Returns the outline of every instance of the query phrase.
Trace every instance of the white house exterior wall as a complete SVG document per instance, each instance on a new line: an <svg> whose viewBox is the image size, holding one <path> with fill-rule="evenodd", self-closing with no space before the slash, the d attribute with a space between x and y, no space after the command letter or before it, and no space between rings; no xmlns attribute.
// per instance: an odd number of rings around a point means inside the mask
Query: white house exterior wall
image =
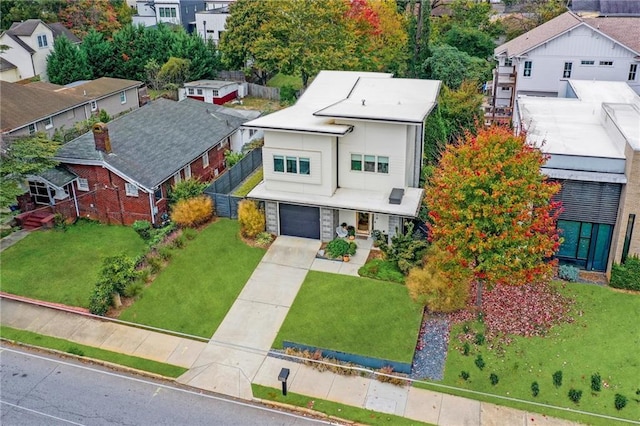
<svg viewBox="0 0 640 426"><path fill-rule="evenodd" d="M53 32L41 23L39 23L30 37L20 37L27 44L31 46L36 51L33 55L33 62L36 75L39 75L43 81L48 81L47 72L47 58L53 49ZM46 35L47 39L47 46L42 48L38 47L37 37L40 35Z"/></svg>
<svg viewBox="0 0 640 426"><path fill-rule="evenodd" d="M0 40L0 44L6 45L10 48L1 54L2 56L18 68L17 76L17 80L10 80L3 78L1 80L12 82L23 79L34 77L34 69L30 54L12 38L5 34Z"/></svg>
<svg viewBox="0 0 640 426"><path fill-rule="evenodd" d="M336 124L350 124L354 126L353 132L339 138L338 147L339 186L343 188L358 189L369 191L389 191L395 187L403 188L409 185L405 173L405 169L413 169L411 164L406 162L407 143L407 125L359 121L353 122L336 120ZM384 174L372 172L356 171L351 171L351 154L356 154L384 156L389 158L389 173Z"/></svg>
<svg viewBox="0 0 640 426"><path fill-rule="evenodd" d="M321 135L265 131L265 143L263 149L263 164L265 185L268 190L281 191L328 196L332 195L336 188L335 181L331 176L336 174L332 167L336 148L335 138L329 136ZM310 175L305 175L274 172L273 155L302 157L310 159Z"/></svg>
<svg viewBox="0 0 640 426"><path fill-rule="evenodd" d="M196 13L196 29L198 34L204 39L208 41L212 39L215 44L218 44L220 39L220 34L226 30L226 20L229 14L225 13ZM205 35L205 27L206 29L206 38Z"/></svg>
<svg viewBox="0 0 640 426"><path fill-rule="evenodd" d="M559 81L563 79L564 62L572 62L571 79L582 80L626 81L636 92L640 93L639 70L634 81L628 81L630 65L639 61L635 60L632 52L600 33L582 25L532 50L513 64L517 66L517 92L559 92ZM524 77L524 67L525 61L532 61L531 77ZM612 61L614 66L608 67L599 65L599 61ZM594 65L581 65L582 60L594 60Z"/></svg>

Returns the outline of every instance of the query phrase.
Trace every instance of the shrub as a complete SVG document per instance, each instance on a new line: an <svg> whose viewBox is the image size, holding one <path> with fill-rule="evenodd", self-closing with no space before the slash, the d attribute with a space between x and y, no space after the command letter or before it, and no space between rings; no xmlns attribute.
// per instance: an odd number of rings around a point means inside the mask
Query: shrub
<svg viewBox="0 0 640 426"><path fill-rule="evenodd" d="M112 290L111 286L106 283L98 282L94 288L90 297L89 306L89 310L92 314L101 316L105 315L112 304Z"/></svg>
<svg viewBox="0 0 640 426"><path fill-rule="evenodd" d="M244 153L240 152L233 152L229 150L226 150L224 154L225 160L225 164L227 168L230 168L237 164L244 156Z"/></svg>
<svg viewBox="0 0 640 426"><path fill-rule="evenodd" d="M482 333L477 333L475 336L475 344L482 346L485 342L485 335Z"/></svg>
<svg viewBox="0 0 640 426"><path fill-rule="evenodd" d="M238 205L238 221L240 225L241 233L244 237L251 238L255 238L260 233L265 231L265 227L266 221L264 211L259 208L257 202L250 200L242 200Z"/></svg>
<svg viewBox="0 0 640 426"><path fill-rule="evenodd" d="M148 263L152 274L155 274L159 272L162 268L163 264L162 259L156 256L149 256L147 259L147 263Z"/></svg>
<svg viewBox="0 0 640 426"><path fill-rule="evenodd" d="M84 352L79 348L76 346L70 346L67 350L66 352L75 355L80 356L84 356Z"/></svg>
<svg viewBox="0 0 640 426"><path fill-rule="evenodd" d="M164 247L160 247L157 251L159 256L162 260L166 261L170 260L173 255L172 249L171 248L167 246L162 246Z"/></svg>
<svg viewBox="0 0 640 426"><path fill-rule="evenodd" d="M179 235L171 242L171 246L174 248L180 249L185 247L186 243L186 237L182 234L180 235Z"/></svg>
<svg viewBox="0 0 640 426"><path fill-rule="evenodd" d="M175 230L176 226L174 223L172 223L164 227L156 229L153 229L150 240L147 243L150 248L154 247L161 243L165 238L168 235Z"/></svg>
<svg viewBox="0 0 640 426"><path fill-rule="evenodd" d="M638 255L628 256L623 264L614 264L612 268L610 284L612 287L631 290L640 291L640 258Z"/></svg>
<svg viewBox="0 0 640 426"><path fill-rule="evenodd" d="M54 216L54 229L59 231L63 231L63 232L67 230L67 226L66 219L61 213L56 213Z"/></svg>
<svg viewBox="0 0 640 426"><path fill-rule="evenodd" d="M464 342L462 349L463 353L464 356L468 356L470 352L470 344L468 342Z"/></svg>
<svg viewBox="0 0 640 426"><path fill-rule="evenodd" d="M580 400L582 395L582 391L571 388L568 393L568 396L570 400L577 404L578 404Z"/></svg>
<svg viewBox="0 0 640 426"><path fill-rule="evenodd" d="M364 264L357 272L360 276L403 284L405 281L405 277L395 264L381 259L374 259Z"/></svg>
<svg viewBox="0 0 640 426"><path fill-rule="evenodd" d="M469 379L470 375L467 371L461 371L460 376L464 381L467 381Z"/></svg>
<svg viewBox="0 0 640 426"><path fill-rule="evenodd" d="M615 394L614 403L614 405L617 410L621 410L626 406L627 402L627 398L624 396L620 394Z"/></svg>
<svg viewBox="0 0 640 426"><path fill-rule="evenodd" d="M399 386L403 386L407 384L406 380L400 377L393 375L394 371L392 366L385 366L378 370L381 374L376 375L377 380L384 383L390 383ZM386 376L391 374L393 377Z"/></svg>
<svg viewBox="0 0 640 426"><path fill-rule="evenodd" d="M479 354L474 361L475 365L479 368L477 369L483 370L485 366L485 363L483 359L482 355Z"/></svg>
<svg viewBox="0 0 640 426"><path fill-rule="evenodd" d="M471 328L469 324L468 323L464 323L462 327L463 333L469 333L471 330Z"/></svg>
<svg viewBox="0 0 640 426"><path fill-rule="evenodd" d="M182 235L188 240L192 240L196 238L198 234L198 233L195 229L189 228L185 228L184 230L183 228Z"/></svg>
<svg viewBox="0 0 640 426"><path fill-rule="evenodd" d="M145 220L138 220L133 223L132 227L137 233L144 241L148 241L151 239L153 230L150 222Z"/></svg>
<svg viewBox="0 0 640 426"><path fill-rule="evenodd" d="M591 375L591 389L595 392L597 392L601 391L601 387L602 383L601 377L599 373L594 373L596 374Z"/></svg>
<svg viewBox="0 0 640 426"><path fill-rule="evenodd" d="M135 260L123 254L106 258L103 262L99 277L99 282L105 285L110 289L112 293L116 293L123 294L125 287L137 277L136 264Z"/></svg>
<svg viewBox="0 0 640 426"><path fill-rule="evenodd" d="M201 196L206 188L208 183L201 182L197 179L189 178L178 183L172 186L169 192L169 201L171 205L175 204L180 201L189 199Z"/></svg>
<svg viewBox="0 0 640 426"><path fill-rule="evenodd" d="M295 101L297 97L297 92L294 87L288 84L286 84L281 87L280 88L280 101L287 104L293 104Z"/></svg>
<svg viewBox="0 0 640 426"><path fill-rule="evenodd" d="M422 264L423 257L427 250L428 244L426 240L421 238L415 238L413 234L414 226L412 222L408 223L404 232L398 231L391 239L391 245L381 240L379 246L385 255L386 259L397 264L398 267L406 276L411 269Z"/></svg>
<svg viewBox="0 0 640 426"><path fill-rule="evenodd" d="M552 376L554 386L558 388L559 387L562 385L563 374L562 371L556 371Z"/></svg>
<svg viewBox="0 0 640 426"><path fill-rule="evenodd" d="M533 381L531 385L531 389L532 395L533 397L537 397L539 394L539 386L538 382Z"/></svg>
<svg viewBox="0 0 640 426"><path fill-rule="evenodd" d="M499 381L499 377L495 373L491 373L489 377L490 381L493 386L497 385Z"/></svg>
<svg viewBox="0 0 640 426"><path fill-rule="evenodd" d="M567 281L574 282L578 281L579 277L579 269L573 266L569 265L561 265L558 270L558 277L563 280Z"/></svg>
<svg viewBox="0 0 640 426"><path fill-rule="evenodd" d="M335 258L339 258L350 253L351 248L351 244L347 241L340 238L336 238L327 244L326 248L326 252L329 257Z"/></svg>
<svg viewBox="0 0 640 426"><path fill-rule="evenodd" d="M141 294L144 289L144 282L146 281L141 280L137 280L133 282L129 284L128 284L124 291L124 295L127 297L132 298L136 298Z"/></svg>
<svg viewBox="0 0 640 426"><path fill-rule="evenodd" d="M150 282L150 280L151 272L149 268L146 268L138 270L138 278L141 282L146 283Z"/></svg>
<svg viewBox="0 0 640 426"><path fill-rule="evenodd" d="M267 232L260 232L256 237L256 244L260 246L264 247L270 244L273 240L273 235Z"/></svg>
<svg viewBox="0 0 640 426"><path fill-rule="evenodd" d="M177 225L185 227L191 227L196 226L205 222L211 218L213 214L213 206L211 198L207 196L200 196L198 197L178 201L174 207L172 215L172 219Z"/></svg>

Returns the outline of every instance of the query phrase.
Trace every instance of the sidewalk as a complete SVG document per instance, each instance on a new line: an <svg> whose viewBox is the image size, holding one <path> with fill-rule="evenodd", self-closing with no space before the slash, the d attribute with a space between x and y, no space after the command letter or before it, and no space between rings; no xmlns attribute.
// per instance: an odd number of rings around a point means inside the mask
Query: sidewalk
<svg viewBox="0 0 640 426"><path fill-rule="evenodd" d="M279 389L282 384L276 379L282 367L291 369L287 387L292 392L438 425L526 425L568 426L575 423L468 399L410 387L401 387L358 376L343 376L328 372L320 372L306 365L266 356L309 269L353 275L366 260L371 246L364 240L358 240L358 251L348 264L315 258L320 245L319 241L281 236L277 238L256 269L219 327L208 343L141 329L100 319L0 298L0 322L4 325L64 339L87 345L188 368L187 372L176 381L194 387L248 400L252 400L251 382Z"/></svg>

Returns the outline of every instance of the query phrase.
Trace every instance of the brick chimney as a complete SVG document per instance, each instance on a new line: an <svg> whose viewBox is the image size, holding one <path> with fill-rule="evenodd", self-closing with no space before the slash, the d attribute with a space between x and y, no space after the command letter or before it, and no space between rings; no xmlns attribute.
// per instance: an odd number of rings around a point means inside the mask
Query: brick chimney
<svg viewBox="0 0 640 426"><path fill-rule="evenodd" d="M94 137L95 147L96 150L101 151L107 154L111 153L111 144L108 129L106 123L99 122L93 125L92 129Z"/></svg>

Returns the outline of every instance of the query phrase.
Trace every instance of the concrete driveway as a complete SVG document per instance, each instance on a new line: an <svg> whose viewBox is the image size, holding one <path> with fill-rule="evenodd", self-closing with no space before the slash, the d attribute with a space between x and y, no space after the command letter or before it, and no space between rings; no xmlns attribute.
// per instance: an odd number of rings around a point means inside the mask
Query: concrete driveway
<svg viewBox="0 0 640 426"><path fill-rule="evenodd" d="M251 383L265 359L274 340L321 245L320 241L293 237L279 236L266 253L206 347L187 372L177 380L185 384L244 399L252 399Z"/></svg>

